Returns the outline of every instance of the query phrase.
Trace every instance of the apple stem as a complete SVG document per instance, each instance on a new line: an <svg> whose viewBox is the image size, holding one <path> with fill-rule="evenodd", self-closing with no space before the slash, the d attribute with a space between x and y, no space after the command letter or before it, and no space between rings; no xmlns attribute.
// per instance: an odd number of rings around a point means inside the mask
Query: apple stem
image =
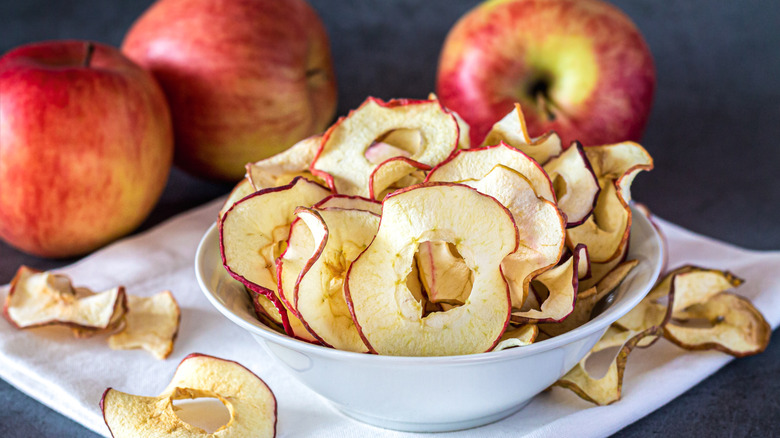
<svg viewBox="0 0 780 438"><path fill-rule="evenodd" d="M95 47L94 43L90 42L87 42L86 47L86 51L84 60L82 65L85 67L89 67L91 62Z"/></svg>
<svg viewBox="0 0 780 438"><path fill-rule="evenodd" d="M555 106L554 105L543 91L536 94L536 99L538 108L544 113L549 121L555 120L556 116L551 107Z"/></svg>

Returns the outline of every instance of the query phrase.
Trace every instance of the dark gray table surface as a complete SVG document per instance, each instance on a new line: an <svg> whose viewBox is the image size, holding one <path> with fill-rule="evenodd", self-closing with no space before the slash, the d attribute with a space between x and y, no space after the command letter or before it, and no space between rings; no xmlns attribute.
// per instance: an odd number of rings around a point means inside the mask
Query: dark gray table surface
<svg viewBox="0 0 780 438"><path fill-rule="evenodd" d="M752 249L780 250L780 231L776 219L780 214L780 147L776 144L780 137L780 17L778 3L754 0L735 2L699 0L678 1L622 0L614 2L635 21L649 43L656 61L658 84L651 120L642 143L655 158L656 169L636 179L633 190L634 198L648 205L656 214L694 231ZM438 53L447 31L476 1L371 0L365 1L312 0L330 33L339 84L339 114L357 106L368 94L380 97L424 97L433 90ZM665 406L616 434L622 437L649 436L780 436L780 340L775 339L763 355L737 360ZM7 0L0 2L0 53L27 42L64 38L93 39L118 46L128 26L152 2L148 0L79 1ZM0 379L0 437L87 437L95 434L28 397ZM228 192L231 186L198 180L174 169L161 201L141 229L147 229L173 215ZM0 283L7 283L21 263L44 270L59 267L75 260L46 260L27 256L0 242Z"/></svg>

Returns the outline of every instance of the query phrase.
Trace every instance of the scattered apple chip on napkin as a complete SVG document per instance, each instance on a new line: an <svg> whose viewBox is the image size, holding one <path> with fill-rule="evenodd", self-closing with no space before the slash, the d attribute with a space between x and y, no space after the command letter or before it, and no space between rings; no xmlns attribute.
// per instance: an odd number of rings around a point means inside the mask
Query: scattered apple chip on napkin
<svg viewBox="0 0 780 438"><path fill-rule="evenodd" d="M164 291L152 296L144 297L129 295L127 299L128 311L125 315L125 323L123 328L118 332L111 335L108 339L109 347L113 349L128 349L141 348L149 352L158 359L166 359L171 352L178 331L180 319L180 309L175 299L170 291Z"/></svg>
<svg viewBox="0 0 780 438"><path fill-rule="evenodd" d="M742 280L728 272L691 266L683 266L669 273L657 283L644 299L628 313L614 323L591 351L578 365L555 384L571 390L584 399L600 405L608 404L620 399L623 373L628 356L634 347L647 348L662 336L683 348L694 350L714 349L739 357L761 353L769 343L771 328L761 314L748 299L727 291L742 284ZM610 366L605 376L599 379L594 378L586 371L586 363L590 355L620 344L620 349Z"/></svg>
<svg viewBox="0 0 780 438"><path fill-rule="evenodd" d="M11 287L5 302L4 315L16 328L29 328L47 325L64 325L79 329L76 336L113 329L120 322L127 308L124 288L120 286L101 293L94 293L84 288L74 288L70 280L67 276L34 270L25 266L21 266L11 283Z"/></svg>
<svg viewBox="0 0 780 438"><path fill-rule="evenodd" d="M249 437L265 438L276 436L276 399L272 391L262 379L237 362L196 353L188 356L182 360L167 388L157 397L140 396L129 394L110 388L105 391L100 402L105 422L113 437L197 437L212 436L240 438ZM224 404L230 416L229 421L211 435L204 430L186 422L177 416L174 401L199 398L216 398Z"/></svg>

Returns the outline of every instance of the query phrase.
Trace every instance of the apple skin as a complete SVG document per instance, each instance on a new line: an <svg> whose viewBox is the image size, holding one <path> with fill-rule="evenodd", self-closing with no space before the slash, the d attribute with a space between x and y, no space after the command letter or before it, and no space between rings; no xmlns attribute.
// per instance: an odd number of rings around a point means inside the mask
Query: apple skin
<svg viewBox="0 0 780 438"><path fill-rule="evenodd" d="M173 152L173 135L169 110L163 94L153 77L110 46L82 41L50 41L22 46L6 53L0 60L0 237L20 250L39 256L57 258L84 254L132 231L147 217L165 187L171 165ZM90 58L87 54L89 45L95 48Z"/></svg>
<svg viewBox="0 0 780 438"><path fill-rule="evenodd" d="M445 106L459 113L471 126L471 144L479 145L493 124L511 111L515 102L521 103L531 137L537 137L552 129L559 134L565 147L576 139L586 146L613 143L627 140L638 141L648 120L655 88L655 72L652 56L642 36L630 19L615 7L598 0L493 0L481 4L462 17L450 31L441 52L437 77L437 94Z"/></svg>
<svg viewBox="0 0 780 438"><path fill-rule="evenodd" d="M250 0L158 0L135 22L124 39L122 49L129 57L150 70L160 83L171 106L176 142L175 163L189 173L206 178L220 180L238 180L244 176L246 164L277 154L302 139L323 131L334 117L336 109L336 88L327 32L315 11L303 0L254 1Z"/></svg>

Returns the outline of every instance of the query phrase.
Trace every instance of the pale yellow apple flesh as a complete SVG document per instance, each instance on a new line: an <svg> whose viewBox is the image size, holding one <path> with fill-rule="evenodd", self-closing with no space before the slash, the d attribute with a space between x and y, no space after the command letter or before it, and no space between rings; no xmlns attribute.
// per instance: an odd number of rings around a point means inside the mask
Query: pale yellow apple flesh
<svg viewBox="0 0 780 438"><path fill-rule="evenodd" d="M423 184L398 191L384 200L382 219L376 236L371 244L352 264L347 275L345 290L352 314L361 335L371 351L381 354L409 356L432 356L466 354L488 351L497 343L507 324L511 302L507 286L500 269L501 260L517 248L517 232L511 213L496 200L465 186L453 184ZM474 275L473 287L465 304L447 311L431 313L425 316L421 305L406 284L414 262L414 256L420 243L426 241L441 241L453 243ZM466 220L473 214L479 214L480 221Z"/></svg>
<svg viewBox="0 0 780 438"><path fill-rule="evenodd" d="M114 438L142 437L146 438L165 437L179 437L183 438L210 437L239 438L252 437L263 438L276 436L276 399L270 388L255 374L236 362L199 354L191 354L181 362L167 388L157 398L129 394L110 388L105 391L100 403L105 422ZM173 401L200 398L216 398L224 404L230 415L229 421L212 434L198 427L185 422L178 417Z"/></svg>
<svg viewBox="0 0 780 438"><path fill-rule="evenodd" d="M120 322L127 309L126 299L124 287L119 286L100 293L95 293L85 288L78 288L84 291L78 294L67 276L38 271L21 265L12 282L4 305L4 315L16 328L29 328L54 324L66 325L78 329L77 336L112 329Z"/></svg>
<svg viewBox="0 0 780 438"><path fill-rule="evenodd" d="M341 194L373 197L369 190L369 181L372 173L378 165L370 162L365 155L371 145L386 134L399 129L418 131L422 139L419 144L409 144L416 149L408 151L410 160L429 167L442 161L457 147L459 134L456 119L436 101L412 101L404 100L385 102L370 97L358 108L332 126L326 133L319 153L311 166L313 173L325 179L334 191Z"/></svg>
<svg viewBox="0 0 780 438"><path fill-rule="evenodd" d="M496 122L488 133L483 142L483 146L489 146L496 145L503 142L520 150L539 163L544 164L553 157L560 155L563 149L560 138L555 132L551 131L544 134L537 138L531 138L526 123L520 104L516 103L514 109L500 120Z"/></svg>
<svg viewBox="0 0 780 438"><path fill-rule="evenodd" d="M128 311L125 315L125 325L123 329L108 338L109 347L113 349L129 349L142 348L158 359L166 359L172 351L174 342L178 332L181 314L178 304L170 291L164 291L148 297L128 295Z"/></svg>
<svg viewBox="0 0 780 438"><path fill-rule="evenodd" d="M557 156L552 158L543 167L552 181L556 195L558 208L567 216L567 227L579 225L589 217L593 210L600 190L600 186L595 174L592 169L581 145L576 143Z"/></svg>
<svg viewBox="0 0 780 438"><path fill-rule="evenodd" d="M309 239L297 239L299 230L294 228L291 233L287 250L279 260L279 279L285 294L292 292L294 307L303 323L324 345L347 351L364 352L368 351L356 328L345 299L343 286L348 267L373 240L379 224L379 216L366 211L329 208L325 209L299 209L296 225L300 224L298 228L308 228Z"/></svg>

